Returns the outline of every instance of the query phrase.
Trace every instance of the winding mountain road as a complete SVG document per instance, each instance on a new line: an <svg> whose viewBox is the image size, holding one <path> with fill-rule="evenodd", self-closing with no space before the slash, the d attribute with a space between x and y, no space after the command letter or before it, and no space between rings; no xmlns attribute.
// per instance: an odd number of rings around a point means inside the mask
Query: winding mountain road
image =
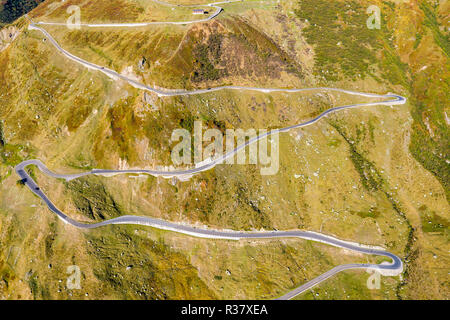
<svg viewBox="0 0 450 320"><path fill-rule="evenodd" d="M23 161L14 168L16 172L26 186L46 204L48 208L64 222L78 228L91 229L113 224L130 224L150 226L155 228L172 231L202 238L226 239L230 240L259 239L300 238L319 242L365 254L383 256L393 260L388 264L347 264L338 266L330 270L284 295L277 299L290 299L314 286L337 273L348 269L376 269L391 275L398 275L403 271L403 265L401 259L395 255L380 248L369 247L339 239L315 232L294 230L290 231L272 231L256 232L226 231L198 228L181 224L143 216L126 215L116 218L95 223L84 223L74 220L58 209L39 187L26 170L26 166L35 165L42 172L51 177L70 180L93 174L100 175L141 173L166 177L191 175L212 168L229 157L233 156L241 149L267 136L314 124L324 117L334 112L348 109L384 105L390 106L404 104L407 100L400 95L392 94L384 95L358 92L334 88L305 88L295 89L265 88L234 86L224 86L206 89L195 90L171 89L157 89L138 82L107 68L91 63L64 50L46 30L38 26L30 20L29 28L40 31L47 37L57 50L68 58L88 68L102 72L111 78L124 80L137 88L149 91L161 96L172 96L202 94L222 90L249 90L267 93L276 92L299 92L316 90L321 91L332 91L372 98L386 99L382 101L354 104L330 108L316 117L308 121L283 128L270 131L256 137L239 146L222 156L198 167L182 170L169 170L163 171L139 169L122 170L94 169L90 171L74 174L61 174L51 171L39 160L35 159ZM205 20L200 20L189 22L164 22L175 24L195 23L210 20L220 13L221 8L216 5L221 3L208 4L218 10ZM225 1L222 3L228 3L236 1ZM113 23L107 26L118 26ZM100 26L98 25L85 25L89 26Z"/></svg>
<svg viewBox="0 0 450 320"><path fill-rule="evenodd" d="M283 132L313 124L329 114L337 111L351 108L367 106L401 104L405 103L406 98L393 94L383 96L394 100L349 105L332 108L327 110L315 118L306 122L279 129L272 130L249 140L223 156L199 167L182 170L165 171L138 169L122 170L96 169L86 172L71 174L59 174L48 169L40 160L34 159L24 161L16 166L15 170L23 182L32 192L43 200L50 210L66 223L78 228L87 229L96 228L112 224L130 224L143 225L190 235L195 237L233 240L250 239L285 238L290 238L294 237L316 241L366 254L385 256L392 259L392 264L348 264L338 266L332 269L284 295L278 299L290 299L314 286L341 271L352 269L373 269L389 271L391 276L402 273L403 267L401 259L392 253L379 249L365 247L357 244L344 241L318 233L306 231L280 231L260 232L222 231L197 228L149 217L127 215L93 224L81 223L69 217L55 206L26 171L26 166L35 165L43 173L54 178L66 179L67 181L89 175L141 173L166 177L191 175L212 168L216 165L224 162L227 158L235 155L238 151L255 142L274 133ZM325 88L327 90L334 90L343 91L339 89ZM316 87L309 90L317 90ZM356 91L351 94L358 94Z"/></svg>
<svg viewBox="0 0 450 320"><path fill-rule="evenodd" d="M404 97L394 94L381 95L379 94L365 93L342 89L321 87L313 88L263 88L255 87L233 86L222 86L204 89L193 90L175 89L158 89L141 83L137 81L108 68L94 64L70 53L61 47L55 39L44 29L38 26L30 20L29 29L37 30L43 33L50 41L59 52L71 60L91 69L99 71L112 78L117 80L120 79L127 82L134 87L148 91L156 94L159 96L171 96L194 95L207 93L224 90L243 90L256 91L265 93L280 92L293 93L316 90L326 90L372 98L392 98L392 100L387 101L353 105L358 107L363 106L404 104L406 100ZM349 105L341 108L348 108L353 107ZM285 130L289 130L289 128L285 128ZM295 125L290 128L296 127Z"/></svg>

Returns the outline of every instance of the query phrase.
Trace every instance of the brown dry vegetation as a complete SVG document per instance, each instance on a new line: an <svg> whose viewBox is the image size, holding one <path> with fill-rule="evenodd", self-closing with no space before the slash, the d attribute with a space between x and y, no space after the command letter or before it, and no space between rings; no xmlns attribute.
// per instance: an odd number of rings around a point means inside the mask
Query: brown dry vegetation
<svg viewBox="0 0 450 320"><path fill-rule="evenodd" d="M45 27L67 50L97 64L134 75L147 84L170 88L202 88L225 84L278 87L309 87L321 85L382 93L392 91L409 97L406 106L377 107L345 111L304 129L280 135L280 170L276 176L261 176L257 165L221 165L184 182L159 178L123 176L86 178L67 183L49 178L34 170L34 176L58 207L80 221L93 221L125 214L144 215L215 228L242 229L300 229L318 231L360 243L380 245L402 257L407 268L402 277L383 278L382 291L366 290L367 275L351 271L329 280L299 298L349 299L448 298L448 205L445 172L432 166L436 161L420 139L430 140L445 151L445 129L442 122L445 103L446 59L431 29L422 25L424 11L414 2L396 5L386 17L395 38L376 55L381 63L363 78L342 76L338 81L323 79L317 72L318 41L307 38L304 21L294 12L300 7L298 1L284 1L280 4L230 4L218 19L197 25L127 29L92 29L70 30L59 27ZM0 298L130 298L134 299L215 298L273 298L340 263L361 262L377 258L360 256L327 246L299 240L239 242L197 239L143 227L119 226L83 232L61 223L25 188L18 183L12 167L24 159L39 158L53 171L72 172L97 168L155 167L171 165L171 132L180 127L192 130L193 120L202 120L205 128L277 128L304 121L332 106L368 101L354 96L321 92L294 94L267 94L248 92L225 92L185 97L159 98L86 69L58 54L39 32L24 29L11 46L0 54L0 88L0 144ZM82 271L82 290L70 290L65 287L67 265L79 265ZM101 20L130 21L137 9L126 4L116 19L108 15L120 1L111 1ZM32 12L34 19L63 17L63 7L47 15L48 1ZM409 69L404 80L382 70L397 70L406 63ZM352 69L362 67L350 50L345 57ZM85 9L88 17L98 4L89 1ZM416 32L423 34L417 44L410 37ZM19 27L27 25L24 20L17 21ZM430 137L426 122L435 134ZM420 158L419 149L429 156ZM410 20L418 31L411 31ZM143 69L137 66L145 58Z"/></svg>

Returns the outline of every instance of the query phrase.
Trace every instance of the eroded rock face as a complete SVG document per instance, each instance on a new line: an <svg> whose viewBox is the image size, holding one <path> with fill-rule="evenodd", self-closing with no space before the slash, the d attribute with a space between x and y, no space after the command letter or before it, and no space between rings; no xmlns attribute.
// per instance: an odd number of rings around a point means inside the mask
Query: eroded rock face
<svg viewBox="0 0 450 320"><path fill-rule="evenodd" d="M1 52L7 48L13 42L16 37L20 34L19 29L13 26L9 26L11 27L7 27L0 30L0 52Z"/></svg>

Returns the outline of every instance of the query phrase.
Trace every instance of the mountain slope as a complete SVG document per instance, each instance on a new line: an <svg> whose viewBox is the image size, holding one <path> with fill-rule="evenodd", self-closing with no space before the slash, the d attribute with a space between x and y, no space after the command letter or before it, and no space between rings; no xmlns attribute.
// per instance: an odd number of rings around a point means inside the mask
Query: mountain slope
<svg viewBox="0 0 450 320"><path fill-rule="evenodd" d="M301 88L327 86L374 93L394 92L408 98L406 105L354 109L332 115L314 125L280 135L280 171L274 176L261 176L258 165L220 165L186 180L126 176L83 178L68 182L52 179L32 169L33 176L58 207L76 220L91 222L126 214L144 215L192 225L205 225L211 228L243 230L302 229L331 234L350 241L381 246L403 258L406 269L402 277L383 277L381 290L368 290L365 273L351 271L324 283L298 298L377 299L425 299L448 298L448 195L448 59L445 14L448 4L434 5L427 1L375 2L382 10L382 29L366 29L368 1L276 1L253 1L223 5L224 10L216 19L200 24L130 28L82 28L74 31L63 26L42 25L64 49L84 59L126 75L148 85L170 89L191 89L230 85ZM290 94L225 91L190 96L158 97L89 69L62 56L41 32L27 29L28 21L21 17L9 26L18 34L0 53L0 107L0 298L114 298L151 299L274 298L341 263L381 261L317 243L300 240L236 242L194 238L137 226L112 226L91 231L80 231L62 223L19 182L12 168L25 159L40 158L50 169L60 172L78 172L95 168L158 168L171 166L172 130L183 128L192 132L194 121L201 120L204 128L227 129L278 128L306 121L328 108L367 101L359 97L322 91ZM193 19L190 10L178 12L166 6L129 1L69 1L46 1L29 13L34 21L66 21L68 5L80 5L82 21L112 22ZM82 272L82 290L70 290L64 285L69 265L78 265Z"/></svg>

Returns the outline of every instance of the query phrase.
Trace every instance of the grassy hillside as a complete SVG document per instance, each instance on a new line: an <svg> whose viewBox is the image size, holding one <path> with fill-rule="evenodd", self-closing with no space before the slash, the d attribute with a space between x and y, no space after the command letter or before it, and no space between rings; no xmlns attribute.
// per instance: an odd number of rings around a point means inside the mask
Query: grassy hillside
<svg viewBox="0 0 450 320"><path fill-rule="evenodd" d="M23 15L27 13L36 7L40 3L45 0L0 0L0 27L4 25L8 24L14 21Z"/></svg>

